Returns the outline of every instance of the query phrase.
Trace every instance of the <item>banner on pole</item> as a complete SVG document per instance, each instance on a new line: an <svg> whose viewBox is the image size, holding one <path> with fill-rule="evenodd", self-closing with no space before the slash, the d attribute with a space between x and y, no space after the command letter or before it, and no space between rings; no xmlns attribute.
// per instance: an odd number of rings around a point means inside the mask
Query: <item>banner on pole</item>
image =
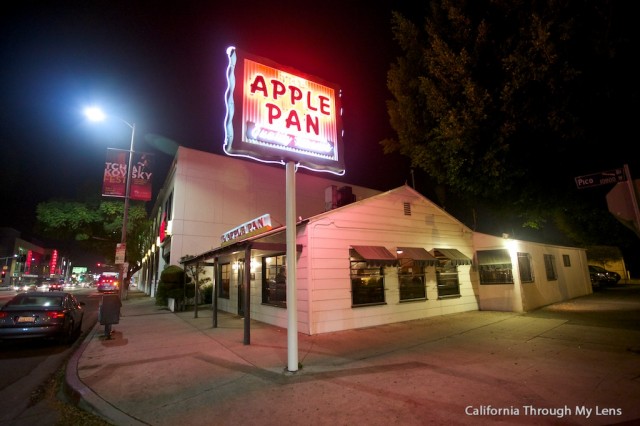
<svg viewBox="0 0 640 426"><path fill-rule="evenodd" d="M122 197L126 197L127 168L129 151L109 148L107 154L104 170L102 196ZM133 200L150 201L152 196L152 158L153 154L143 153L133 153L133 165L131 173L131 181L129 198Z"/></svg>
<svg viewBox="0 0 640 426"><path fill-rule="evenodd" d="M102 196L126 197L126 181L127 163L128 151L108 148L107 152L103 178Z"/></svg>
<svg viewBox="0 0 640 426"><path fill-rule="evenodd" d="M134 153L133 158L133 166L131 178L130 199L146 201L150 201L152 196L152 179L153 175L152 170L152 162L153 154L143 153Z"/></svg>

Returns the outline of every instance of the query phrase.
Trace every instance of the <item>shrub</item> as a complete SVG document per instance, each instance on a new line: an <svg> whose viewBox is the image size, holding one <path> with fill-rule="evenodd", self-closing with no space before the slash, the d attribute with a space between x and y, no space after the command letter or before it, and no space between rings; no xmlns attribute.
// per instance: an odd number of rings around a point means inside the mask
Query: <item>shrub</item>
<svg viewBox="0 0 640 426"><path fill-rule="evenodd" d="M206 304L211 304L213 300L212 295L213 297L213 284L206 284L200 287L203 294L203 302Z"/></svg>
<svg viewBox="0 0 640 426"><path fill-rule="evenodd" d="M183 300L185 297L185 273L183 269L175 265L169 265L161 273L156 294L156 305L167 306L169 297L178 300Z"/></svg>

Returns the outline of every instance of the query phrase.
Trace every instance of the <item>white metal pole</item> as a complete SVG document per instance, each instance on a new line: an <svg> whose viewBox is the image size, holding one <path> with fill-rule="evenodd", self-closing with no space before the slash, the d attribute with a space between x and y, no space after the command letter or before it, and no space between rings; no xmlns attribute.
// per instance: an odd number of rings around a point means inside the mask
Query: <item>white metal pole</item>
<svg viewBox="0 0 640 426"><path fill-rule="evenodd" d="M296 268L297 261L296 244L296 205L295 166L293 161L286 162L286 259L287 267L286 290L286 297L288 320L287 334L288 338L288 372L296 372L298 369L298 350L297 315Z"/></svg>

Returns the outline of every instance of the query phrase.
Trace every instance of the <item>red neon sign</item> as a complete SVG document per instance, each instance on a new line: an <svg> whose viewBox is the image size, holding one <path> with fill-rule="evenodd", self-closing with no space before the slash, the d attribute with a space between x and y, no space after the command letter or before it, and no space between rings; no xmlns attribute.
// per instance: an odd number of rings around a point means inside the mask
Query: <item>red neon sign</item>
<svg viewBox="0 0 640 426"><path fill-rule="evenodd" d="M57 250L53 249L51 255L49 268L50 274L54 274L56 273L56 269L57 263L58 254Z"/></svg>
<svg viewBox="0 0 640 426"><path fill-rule="evenodd" d="M230 155L242 155L261 161L282 163L295 160L299 166L319 171L327 171L340 175L344 174L344 164L342 153L340 91L338 87L311 76L284 67L266 59L238 52L235 48L228 48L229 57L227 101L225 152ZM242 105L241 111L236 111L235 104Z"/></svg>

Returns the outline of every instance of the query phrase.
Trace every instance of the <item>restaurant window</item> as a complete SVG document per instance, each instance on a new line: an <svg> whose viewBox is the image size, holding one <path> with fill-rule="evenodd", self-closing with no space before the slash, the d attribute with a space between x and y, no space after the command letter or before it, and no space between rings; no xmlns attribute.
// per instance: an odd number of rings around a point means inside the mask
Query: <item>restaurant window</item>
<svg viewBox="0 0 640 426"><path fill-rule="evenodd" d="M457 269L458 265L471 265L471 259L456 249L448 248L433 248L433 254L438 261L436 265L436 276L438 295L439 299L458 297L461 296L460 292L458 271Z"/></svg>
<svg viewBox="0 0 640 426"><path fill-rule="evenodd" d="M533 268L532 265L531 254L527 253L518 252L517 254L519 271L520 279L522 283L529 283L534 282Z"/></svg>
<svg viewBox="0 0 640 426"><path fill-rule="evenodd" d="M555 255L545 254L544 257L544 261L546 273L546 276L548 281L552 281L557 280L557 273L555 259Z"/></svg>
<svg viewBox="0 0 640 426"><path fill-rule="evenodd" d="M230 289L231 265L230 263L223 263L219 265L219 276L220 274L219 280L220 284L219 289L219 297L222 298L229 299L230 295L229 289Z"/></svg>
<svg viewBox="0 0 640 426"><path fill-rule="evenodd" d="M262 269L263 273L262 282L262 303L282 307L286 307L286 255L280 254L281 255L263 257L263 262Z"/></svg>
<svg viewBox="0 0 640 426"><path fill-rule="evenodd" d="M436 267L436 275L438 295L438 299L456 297L460 297L459 281L458 276L457 266L447 261L441 261Z"/></svg>
<svg viewBox="0 0 640 426"><path fill-rule="evenodd" d="M571 265L570 256L566 254L565 254L561 256L563 256L563 263L565 267L570 267Z"/></svg>
<svg viewBox="0 0 640 426"><path fill-rule="evenodd" d="M425 273L425 268L422 263L411 260L403 260L401 264L398 267L399 293L399 297L400 301L419 300L426 300Z"/></svg>
<svg viewBox="0 0 640 426"><path fill-rule="evenodd" d="M511 257L507 249L498 249L496 250L483 250L477 252L478 267L480 280L480 284L484 285L499 284L514 284Z"/></svg>
<svg viewBox="0 0 640 426"><path fill-rule="evenodd" d="M167 221L172 219L172 214L173 196L173 192L171 192L167 198L164 204L164 212L166 213L166 217L165 218Z"/></svg>
<svg viewBox="0 0 640 426"><path fill-rule="evenodd" d="M383 267L371 265L363 260L355 259L352 253L350 264L351 287L352 293L352 306L362 306L378 304L385 304L384 285L384 280Z"/></svg>

